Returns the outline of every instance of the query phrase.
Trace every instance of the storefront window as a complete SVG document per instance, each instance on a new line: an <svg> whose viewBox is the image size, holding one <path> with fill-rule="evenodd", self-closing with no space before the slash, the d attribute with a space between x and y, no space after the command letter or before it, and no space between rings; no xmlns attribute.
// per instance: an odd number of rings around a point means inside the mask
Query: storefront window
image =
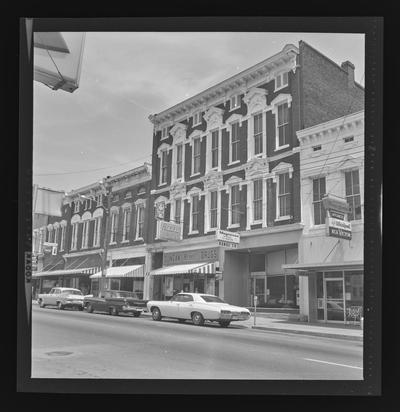
<svg viewBox="0 0 400 412"><path fill-rule="evenodd" d="M267 288L269 292L268 299L268 306L279 307L285 303L285 277L281 275L279 276L267 276Z"/></svg>
<svg viewBox="0 0 400 412"><path fill-rule="evenodd" d="M345 290L346 312L346 322L360 322L360 319L363 315L363 271L345 271Z"/></svg>
<svg viewBox="0 0 400 412"><path fill-rule="evenodd" d="M316 273L317 293L317 319L320 320L324 320L325 315L324 304L324 299L323 278L323 274L322 272L318 272Z"/></svg>

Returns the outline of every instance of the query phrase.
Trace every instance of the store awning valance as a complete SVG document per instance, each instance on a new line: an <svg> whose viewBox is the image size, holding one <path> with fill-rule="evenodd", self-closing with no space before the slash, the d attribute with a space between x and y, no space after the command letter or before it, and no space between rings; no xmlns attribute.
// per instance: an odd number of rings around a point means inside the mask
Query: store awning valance
<svg viewBox="0 0 400 412"><path fill-rule="evenodd" d="M363 261L351 261L339 263L340 262L332 262L310 263L305 263L285 264L281 266L287 272L291 271L296 272L296 271L303 272L312 272L328 270L362 270L364 265Z"/></svg>
<svg viewBox="0 0 400 412"><path fill-rule="evenodd" d="M96 273L102 265L101 256L97 253L92 254L79 256L72 256L68 257L66 262L65 269L71 270L69 269L92 268L96 268L92 273Z"/></svg>
<svg viewBox="0 0 400 412"><path fill-rule="evenodd" d="M215 274L216 270L216 262L207 262L205 263L196 263L167 266L151 271L149 275L166 275L183 274L192 273L211 274Z"/></svg>
<svg viewBox="0 0 400 412"><path fill-rule="evenodd" d="M135 277L133 278L140 277L144 277L144 265L131 265L129 266L124 266L107 268L106 273L106 278L118 278ZM100 271L90 276L91 279L96 279L101 278L102 272Z"/></svg>
<svg viewBox="0 0 400 412"><path fill-rule="evenodd" d="M49 271L37 272L32 274L32 278L37 278L53 276L64 276L83 275L81 274L86 275L91 274L97 271L99 269L96 267L91 267L91 268L69 269L59 270Z"/></svg>

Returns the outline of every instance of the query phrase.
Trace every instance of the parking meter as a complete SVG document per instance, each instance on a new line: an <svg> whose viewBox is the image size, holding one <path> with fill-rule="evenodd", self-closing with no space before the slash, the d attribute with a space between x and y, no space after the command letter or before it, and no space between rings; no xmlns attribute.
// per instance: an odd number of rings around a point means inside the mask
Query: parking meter
<svg viewBox="0 0 400 412"><path fill-rule="evenodd" d="M256 311L258 300L258 296L255 295L254 298L254 325L256 325Z"/></svg>

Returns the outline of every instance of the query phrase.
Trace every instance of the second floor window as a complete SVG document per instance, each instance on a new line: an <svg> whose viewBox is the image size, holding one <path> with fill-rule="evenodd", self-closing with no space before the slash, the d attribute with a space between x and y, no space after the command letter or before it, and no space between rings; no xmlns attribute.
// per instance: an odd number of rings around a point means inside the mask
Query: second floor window
<svg viewBox="0 0 400 412"><path fill-rule="evenodd" d="M263 209L262 205L263 199L263 183L262 179L259 179L254 181L254 185L253 206L253 218L255 221L264 219L263 218Z"/></svg>
<svg viewBox="0 0 400 412"><path fill-rule="evenodd" d="M213 168L218 167L219 147L219 134L218 130L212 132L211 137L212 142L211 147L211 167Z"/></svg>
<svg viewBox="0 0 400 412"><path fill-rule="evenodd" d="M213 191L211 192L210 193L210 210L209 217L210 221L209 223L210 229L217 228L218 204L218 193L217 191Z"/></svg>
<svg viewBox="0 0 400 412"><path fill-rule="evenodd" d="M76 250L77 248L78 228L79 224L80 223L76 223L72 224L72 229L71 244L71 248L72 250Z"/></svg>
<svg viewBox="0 0 400 412"><path fill-rule="evenodd" d="M131 216L131 210L130 208L126 208L125 210L124 208L123 225L123 235L122 239L123 241L127 241L129 237L130 230Z"/></svg>
<svg viewBox="0 0 400 412"><path fill-rule="evenodd" d="M254 126L254 153L255 155L259 154L263 152L263 136L262 117L262 113L260 113L253 116Z"/></svg>
<svg viewBox="0 0 400 412"><path fill-rule="evenodd" d="M290 204L291 200L290 185L289 173L283 173L278 176L278 217L286 217L290 216Z"/></svg>
<svg viewBox="0 0 400 412"><path fill-rule="evenodd" d="M313 179L313 201L314 221L314 225L319 225L325 223L325 217L326 213L322 203L322 198L324 197L326 190L326 183L325 176L321 178Z"/></svg>
<svg viewBox="0 0 400 412"><path fill-rule="evenodd" d="M278 117L277 122L278 128L277 126L278 132L278 140L277 138L278 147L283 146L287 144L289 144L289 122L288 103L284 103L278 106Z"/></svg>
<svg viewBox="0 0 400 412"><path fill-rule="evenodd" d="M145 213L144 205L138 205L137 210L137 222L136 239L143 239L144 233L144 211Z"/></svg>
<svg viewBox="0 0 400 412"><path fill-rule="evenodd" d="M231 224L240 224L240 196L239 185L233 185L231 189Z"/></svg>
<svg viewBox="0 0 400 412"><path fill-rule="evenodd" d="M192 226L191 230L193 231L197 231L198 229L198 225L199 205L199 197L198 195L194 195L192 198Z"/></svg>
<svg viewBox="0 0 400 412"><path fill-rule="evenodd" d="M183 144L179 144L176 148L177 152L176 167L176 177L177 179L182 178L183 172Z"/></svg>
<svg viewBox="0 0 400 412"><path fill-rule="evenodd" d="M43 249L43 244L45 240L45 229L40 229L39 234L39 249L38 247L39 253L42 253Z"/></svg>
<svg viewBox="0 0 400 412"><path fill-rule="evenodd" d="M193 126L197 125L201 123L201 112L196 112L195 114L194 112L193 119Z"/></svg>
<svg viewBox="0 0 400 412"><path fill-rule="evenodd" d="M349 221L352 220L358 220L362 218L361 209L361 199L359 177L359 170L354 170L352 171L345 172L345 180L346 200L350 208L350 212L348 216Z"/></svg>
<svg viewBox="0 0 400 412"><path fill-rule="evenodd" d="M96 195L95 202L96 200L96 207L102 206L102 194L98 194L100 195Z"/></svg>
<svg viewBox="0 0 400 412"><path fill-rule="evenodd" d="M58 245L59 231L59 227L56 227L54 230L54 243L57 243Z"/></svg>
<svg viewBox="0 0 400 412"><path fill-rule="evenodd" d="M85 220L83 223L82 237L82 241L81 248L83 249L88 248L89 229L89 220Z"/></svg>
<svg viewBox="0 0 400 412"><path fill-rule="evenodd" d="M199 173L200 171L201 149L200 151L201 146L200 139L201 138L195 138L193 142L193 173Z"/></svg>
<svg viewBox="0 0 400 412"><path fill-rule="evenodd" d="M233 162L239 160L239 122L232 124L232 129L231 148L231 161Z"/></svg>
<svg viewBox="0 0 400 412"><path fill-rule="evenodd" d="M100 240L101 222L102 217L97 217L95 220L94 229L93 242L93 246L96 247L100 246Z"/></svg>
<svg viewBox="0 0 400 412"><path fill-rule="evenodd" d="M61 231L60 246L60 250L64 250L65 248L65 238L66 226L61 226Z"/></svg>
<svg viewBox="0 0 400 412"><path fill-rule="evenodd" d="M118 218L118 213L116 212L112 212L110 217L111 221L110 238L110 243L115 243L117 239Z"/></svg>
<svg viewBox="0 0 400 412"><path fill-rule="evenodd" d="M181 223L181 200L180 198L175 200L175 214L174 219L175 223Z"/></svg>
<svg viewBox="0 0 400 412"><path fill-rule="evenodd" d="M235 95L230 98L230 110L232 110L238 108L240 105L240 97L239 95Z"/></svg>
<svg viewBox="0 0 400 412"><path fill-rule="evenodd" d="M49 229L48 232L48 237L47 241L51 243L53 242L53 229Z"/></svg>
<svg viewBox="0 0 400 412"><path fill-rule="evenodd" d="M168 129L169 128L166 127L162 128L161 137L161 139L167 138L168 136Z"/></svg>
<svg viewBox="0 0 400 412"><path fill-rule="evenodd" d="M167 161L168 159L168 154L167 150L165 150L161 152L161 184L163 184L167 182L168 163Z"/></svg>
<svg viewBox="0 0 400 412"><path fill-rule="evenodd" d="M79 213L79 209L80 203L79 201L75 201L74 204L74 213Z"/></svg>

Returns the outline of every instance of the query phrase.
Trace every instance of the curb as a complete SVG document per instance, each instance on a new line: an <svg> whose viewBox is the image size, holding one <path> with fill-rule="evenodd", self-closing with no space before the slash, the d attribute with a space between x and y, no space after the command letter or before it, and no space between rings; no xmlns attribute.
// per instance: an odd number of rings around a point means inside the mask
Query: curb
<svg viewBox="0 0 400 412"><path fill-rule="evenodd" d="M324 337L331 338L335 338L339 339L356 341L361 342L363 341L363 337L338 334L326 333L308 331L288 329L274 328L258 326L251 326L251 329L255 329L269 331L281 332L295 334L300 334L304 335Z"/></svg>

